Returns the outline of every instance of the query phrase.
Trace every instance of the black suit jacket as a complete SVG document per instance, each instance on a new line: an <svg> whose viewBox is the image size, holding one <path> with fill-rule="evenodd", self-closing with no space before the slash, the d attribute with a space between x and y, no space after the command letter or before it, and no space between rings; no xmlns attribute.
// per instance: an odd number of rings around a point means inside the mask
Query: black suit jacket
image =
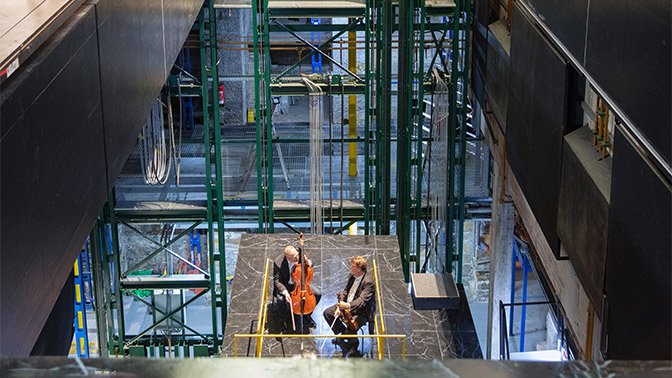
<svg viewBox="0 0 672 378"><path fill-rule="evenodd" d="M353 315L364 315L369 321L375 316L375 285L372 273L366 272L363 277L357 289L356 289L354 298L350 304L350 310ZM353 275L350 275L345 289L340 300L347 301L348 294L354 282L355 278Z"/></svg>
<svg viewBox="0 0 672 378"><path fill-rule="evenodd" d="M294 285L289 285L290 278L289 263L286 258L283 251L274 261L273 278L274 284L274 288L273 295L276 296L281 294L285 290L291 293L294 289Z"/></svg>

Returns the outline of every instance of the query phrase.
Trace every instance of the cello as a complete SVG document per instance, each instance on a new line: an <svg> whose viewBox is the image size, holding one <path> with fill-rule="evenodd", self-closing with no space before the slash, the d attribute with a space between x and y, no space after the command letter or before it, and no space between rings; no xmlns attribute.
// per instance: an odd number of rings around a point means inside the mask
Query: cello
<svg viewBox="0 0 672 378"><path fill-rule="evenodd" d="M301 233L299 240L299 262L295 265L291 274L295 285L294 290L290 293L291 301L291 306L293 314L302 315L301 320L303 324L303 315L312 313L316 306L316 299L315 294L310 287L313 276L313 268L309 265L306 262L305 256L302 250L304 242L303 237L303 233Z"/></svg>
<svg viewBox="0 0 672 378"><path fill-rule="evenodd" d="M341 311L343 323L345 324L348 329L354 333L357 333L358 327L357 323L352 315L350 310L348 309L343 309ZM338 303L342 302L341 301L341 293L337 291L337 297Z"/></svg>

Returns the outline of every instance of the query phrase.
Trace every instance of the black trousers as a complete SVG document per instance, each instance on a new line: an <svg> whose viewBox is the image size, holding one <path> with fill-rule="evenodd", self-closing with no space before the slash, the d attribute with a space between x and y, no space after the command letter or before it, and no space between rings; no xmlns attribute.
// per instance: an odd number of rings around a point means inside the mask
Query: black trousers
<svg viewBox="0 0 672 378"><path fill-rule="evenodd" d="M280 293L275 295L274 300L274 305L282 322L287 329L290 329L292 326L292 320L290 316L291 312L290 305L286 300L284 296ZM314 292L316 300L316 304L319 304L321 297L321 289L317 286L313 286L311 282L311 290ZM300 317L296 315L295 320L297 330L300 326ZM308 314L304 314L309 317L312 313Z"/></svg>
<svg viewBox="0 0 672 378"><path fill-rule="evenodd" d="M334 323L335 316L334 316L337 306L338 305L332 305L324 310L323 316L329 325L332 326L332 331L336 334L356 334L356 331L349 330L343 322L340 316ZM363 315L352 315L358 327L357 330L359 330L363 325L367 323L367 317Z"/></svg>

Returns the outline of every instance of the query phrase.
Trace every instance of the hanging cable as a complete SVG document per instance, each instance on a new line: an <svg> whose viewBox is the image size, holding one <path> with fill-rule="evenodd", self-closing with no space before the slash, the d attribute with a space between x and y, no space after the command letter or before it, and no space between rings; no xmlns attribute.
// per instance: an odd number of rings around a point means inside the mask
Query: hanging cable
<svg viewBox="0 0 672 378"><path fill-rule="evenodd" d="M170 174L174 144L172 114L169 100L167 105L168 117L168 125L170 136L168 151L166 149L165 131L164 124L163 104L159 98L155 103L148 117L147 123L144 125L139 138L140 150L140 158L144 182L151 185L165 184Z"/></svg>
<svg viewBox="0 0 672 378"><path fill-rule="evenodd" d="M322 187L323 183L323 170L322 166L324 139L323 141L323 123L322 96L323 92L320 87L305 77L302 80L309 92L309 116L310 120L309 124L310 154L310 207L311 233L318 235L323 233L323 216L322 209L323 191Z"/></svg>

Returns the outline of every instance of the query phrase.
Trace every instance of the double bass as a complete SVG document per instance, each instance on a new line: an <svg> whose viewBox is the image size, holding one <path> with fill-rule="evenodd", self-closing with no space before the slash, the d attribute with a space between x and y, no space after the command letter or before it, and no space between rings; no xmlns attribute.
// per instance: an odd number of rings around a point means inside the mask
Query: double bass
<svg viewBox="0 0 672 378"><path fill-rule="evenodd" d="M309 265L306 262L305 256L302 250L304 242L303 237L303 233L301 233L299 240L299 261L294 267L291 273L295 286L294 290L290 293L291 301L291 306L293 314L299 315L303 315L312 313L316 306L316 299L314 291L309 287L313 277L313 268ZM301 317L301 321L303 322L303 317ZM293 315L292 320L294 324Z"/></svg>

